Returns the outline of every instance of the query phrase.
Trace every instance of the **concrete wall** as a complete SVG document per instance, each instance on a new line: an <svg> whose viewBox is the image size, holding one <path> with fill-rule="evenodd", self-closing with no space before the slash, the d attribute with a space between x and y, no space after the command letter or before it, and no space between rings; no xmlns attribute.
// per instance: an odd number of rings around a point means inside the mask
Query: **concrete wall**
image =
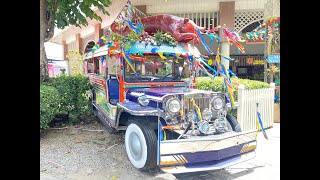
<svg viewBox="0 0 320 180"><path fill-rule="evenodd" d="M44 44L47 57L47 59L66 60L65 59L63 56L63 47L62 45L50 42L47 42L45 43Z"/></svg>
<svg viewBox="0 0 320 180"><path fill-rule="evenodd" d="M219 9L219 2L224 2L233 1L231 0L166 0L132 0L132 4L135 5L146 5L147 7L147 13L150 14L166 13L170 13L174 14L177 13L200 12L207 12L218 11ZM232 0L235 1L235 10L258 9L264 9L264 5L266 1L267 0Z"/></svg>

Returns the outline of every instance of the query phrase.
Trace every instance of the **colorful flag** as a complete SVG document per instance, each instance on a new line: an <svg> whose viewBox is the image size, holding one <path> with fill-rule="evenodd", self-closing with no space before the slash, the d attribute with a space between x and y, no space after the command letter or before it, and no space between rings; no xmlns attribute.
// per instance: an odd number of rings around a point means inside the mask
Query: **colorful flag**
<svg viewBox="0 0 320 180"><path fill-rule="evenodd" d="M257 118L258 132L259 130L262 131L265 138L266 139L268 140L268 137L264 129L263 124L261 119L261 115L258 111L257 113L258 119Z"/></svg>

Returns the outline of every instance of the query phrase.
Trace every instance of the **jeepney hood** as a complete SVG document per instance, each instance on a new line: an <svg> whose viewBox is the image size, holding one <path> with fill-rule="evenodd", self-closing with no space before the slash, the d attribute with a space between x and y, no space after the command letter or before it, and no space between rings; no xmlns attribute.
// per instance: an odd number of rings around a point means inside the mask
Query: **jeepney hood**
<svg viewBox="0 0 320 180"><path fill-rule="evenodd" d="M138 97L142 95L146 95L149 99L150 101L149 106L154 107L162 107L162 103L166 97L170 96L172 95L180 97L178 98L180 99L184 97L198 95L202 98L207 98L211 96L209 95L213 93L216 94L220 92L215 92L202 90L194 89L186 87L153 87L151 88L141 88L129 89L126 93L126 99L132 102L136 102L138 101ZM208 101L207 104L209 103Z"/></svg>

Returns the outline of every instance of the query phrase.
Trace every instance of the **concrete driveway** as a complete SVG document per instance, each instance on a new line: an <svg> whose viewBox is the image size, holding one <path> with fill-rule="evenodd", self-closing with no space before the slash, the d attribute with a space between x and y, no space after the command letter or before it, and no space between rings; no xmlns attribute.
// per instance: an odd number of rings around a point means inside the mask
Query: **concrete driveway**
<svg viewBox="0 0 320 180"><path fill-rule="evenodd" d="M72 127L65 130L61 130L49 131L40 141L41 148L40 159L40 179L45 180L69 179L98 180L115 179L119 180L140 179L148 180L155 179L162 179L171 180L175 179L184 180L198 179L215 180L276 180L280 179L280 124L275 122L274 127L266 130L269 140L265 140L261 131L258 136L258 143L256 151L256 158L249 161L238 164L219 171L211 171L171 175L162 173L158 170L151 172L141 172L137 170L131 165L126 156L123 142L122 135L111 135L104 131L100 123L85 126L76 128ZM104 132L82 132L81 128L99 129ZM115 142L119 145L114 146L111 144Z"/></svg>
<svg viewBox="0 0 320 180"><path fill-rule="evenodd" d="M177 174L175 177L182 180L200 179L204 179L225 180L276 180L280 179L280 124L276 122L272 128L266 130L269 140L266 140L263 136L262 132L259 133L257 143L258 141L256 152L256 158L233 166L231 166L224 170L216 171L211 171L196 173Z"/></svg>

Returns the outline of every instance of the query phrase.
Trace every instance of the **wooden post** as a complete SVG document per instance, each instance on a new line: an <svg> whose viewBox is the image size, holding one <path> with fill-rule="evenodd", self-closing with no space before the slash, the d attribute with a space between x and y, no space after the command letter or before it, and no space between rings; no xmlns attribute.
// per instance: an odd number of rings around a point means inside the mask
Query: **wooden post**
<svg viewBox="0 0 320 180"><path fill-rule="evenodd" d="M276 108L274 101L274 97L272 100L272 113L270 115L272 119L272 121L270 121L272 125L270 126L273 126L273 121L274 123L277 118L275 120L275 106ZM273 90L273 98L275 94L275 83L271 82L273 83L270 83L270 85ZM278 116L276 117L279 117L280 120L280 115Z"/></svg>
<svg viewBox="0 0 320 180"><path fill-rule="evenodd" d="M267 72L268 64L267 60L268 52L268 24L266 23L265 39L265 43L264 58L264 82L267 82Z"/></svg>
<svg viewBox="0 0 320 180"><path fill-rule="evenodd" d="M244 126L243 122L243 118L244 114L243 115L244 103L243 99L245 87L243 84L239 84L238 89L238 101L239 107L237 109L237 119L240 124L241 128L245 127Z"/></svg>

